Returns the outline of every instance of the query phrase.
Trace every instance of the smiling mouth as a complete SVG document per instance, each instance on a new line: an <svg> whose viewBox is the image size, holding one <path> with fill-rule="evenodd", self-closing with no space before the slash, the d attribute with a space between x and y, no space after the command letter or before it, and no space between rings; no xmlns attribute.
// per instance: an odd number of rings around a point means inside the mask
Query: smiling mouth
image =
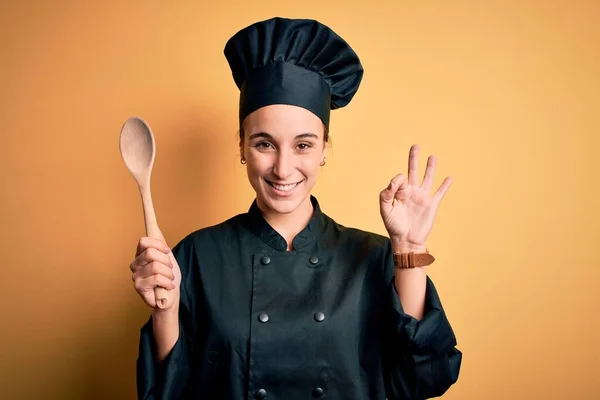
<svg viewBox="0 0 600 400"><path fill-rule="evenodd" d="M293 190L298 184L302 182L302 181L291 184L282 185L273 183L273 182L266 180L267 183L271 186L279 191L285 192Z"/></svg>

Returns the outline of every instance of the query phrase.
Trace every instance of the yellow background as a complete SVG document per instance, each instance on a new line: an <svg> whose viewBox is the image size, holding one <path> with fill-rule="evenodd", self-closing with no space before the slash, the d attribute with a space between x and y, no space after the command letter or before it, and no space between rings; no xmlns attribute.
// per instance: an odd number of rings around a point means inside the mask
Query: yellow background
<svg viewBox="0 0 600 400"><path fill-rule="evenodd" d="M454 181L441 206L428 246L437 259L431 271L465 357L459 381L443 398L451 399L596 399L600 397L598 253L599 197L597 168L600 125L600 4L596 1L305 1L297 2L267 1L4 1L0 5L0 208L1 212L0 395L3 399L122 399L135 397L135 366L139 329L150 313L133 290L129 268L138 238L144 234L140 196L119 154L118 137L122 123L131 115L143 116L154 130L158 149L151 183L159 224L171 246L191 231L246 211L254 196L239 161L236 137L238 94L222 51L226 40L242 26L274 16L319 18L348 40L360 56L366 71L361 89L349 107L332 112L333 148L315 192L325 212L343 224L384 233L378 212L378 193L396 173L406 172L409 146L421 144L420 175L430 153L439 157L435 188L449 175Z"/></svg>

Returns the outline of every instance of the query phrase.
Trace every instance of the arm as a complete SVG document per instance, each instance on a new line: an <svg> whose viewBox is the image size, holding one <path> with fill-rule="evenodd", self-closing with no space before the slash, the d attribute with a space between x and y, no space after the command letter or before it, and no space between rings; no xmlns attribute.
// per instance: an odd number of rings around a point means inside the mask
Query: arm
<svg viewBox="0 0 600 400"><path fill-rule="evenodd" d="M137 363L137 385L138 399L142 400L167 399L180 399L185 392L190 375L192 359L191 355L192 349L189 297L186 290L191 250L182 242L173 249L173 254L181 270L180 298L175 300L175 304L167 310L154 309L152 315L141 330Z"/></svg>
<svg viewBox="0 0 600 400"><path fill-rule="evenodd" d="M415 144L410 148L408 164L408 176L397 174L380 194L380 212L391 241L386 248L384 264L384 287L387 297L383 331L383 352L386 387L389 399L419 399L440 396L457 380L463 354L455 348L456 340L432 281L427 276L425 270L420 268L406 271L395 271L392 250L400 253L423 248L430 233L441 201L450 187L452 179L447 176L434 194L430 196L437 159L434 155L429 156L422 184L418 180L418 160L419 146Z"/></svg>
<svg viewBox="0 0 600 400"><path fill-rule="evenodd" d="M386 251L384 280L385 290L382 350L387 395L389 399L422 399L440 396L447 391L449 387L457 381L463 354L456 348L456 338L447 318L434 284L422 269L417 268L405 271L398 271L393 264L391 245ZM404 304L412 308L411 315L405 309ZM399 275L398 272L408 272L412 275Z"/></svg>
<svg viewBox="0 0 600 400"><path fill-rule="evenodd" d="M162 363L171 351L177 342L179 337L179 302L176 302L172 308L167 310L154 309L151 320L153 324L152 329L156 344L156 360L158 363Z"/></svg>
<svg viewBox="0 0 600 400"><path fill-rule="evenodd" d="M395 269L395 286L404 312L419 320L423 317L425 302L427 275L426 267L403 269ZM394 254L398 254L411 252L420 253L425 251L425 246L418 246L400 242L392 239L392 248Z"/></svg>

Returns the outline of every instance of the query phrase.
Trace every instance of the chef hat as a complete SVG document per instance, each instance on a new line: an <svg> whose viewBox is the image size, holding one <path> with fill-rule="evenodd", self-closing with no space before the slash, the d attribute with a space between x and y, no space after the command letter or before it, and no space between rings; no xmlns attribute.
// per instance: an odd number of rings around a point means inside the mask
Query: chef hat
<svg viewBox="0 0 600 400"><path fill-rule="evenodd" d="M255 23L241 30L229 39L224 49L225 56L230 66L235 83L240 90L239 115L240 126L246 115L264 106L275 104L287 104L299 106L309 110L319 117L328 128L330 110L346 106L351 100L358 89L363 75L363 68L357 55L346 42L331 29L317 21L305 19L288 19L279 17Z"/></svg>

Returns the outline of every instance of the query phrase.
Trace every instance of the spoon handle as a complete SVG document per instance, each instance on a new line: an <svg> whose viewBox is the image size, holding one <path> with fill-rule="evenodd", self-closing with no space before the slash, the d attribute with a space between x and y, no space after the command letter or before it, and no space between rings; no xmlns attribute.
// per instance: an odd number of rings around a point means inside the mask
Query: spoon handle
<svg viewBox="0 0 600 400"><path fill-rule="evenodd" d="M152 200L149 182L147 182L146 185L140 186L140 192L142 199L146 231L146 235L149 237L154 238L166 243L163 235L158 226ZM167 306L167 291L165 288L157 286L154 290L155 297L158 308L163 309Z"/></svg>

